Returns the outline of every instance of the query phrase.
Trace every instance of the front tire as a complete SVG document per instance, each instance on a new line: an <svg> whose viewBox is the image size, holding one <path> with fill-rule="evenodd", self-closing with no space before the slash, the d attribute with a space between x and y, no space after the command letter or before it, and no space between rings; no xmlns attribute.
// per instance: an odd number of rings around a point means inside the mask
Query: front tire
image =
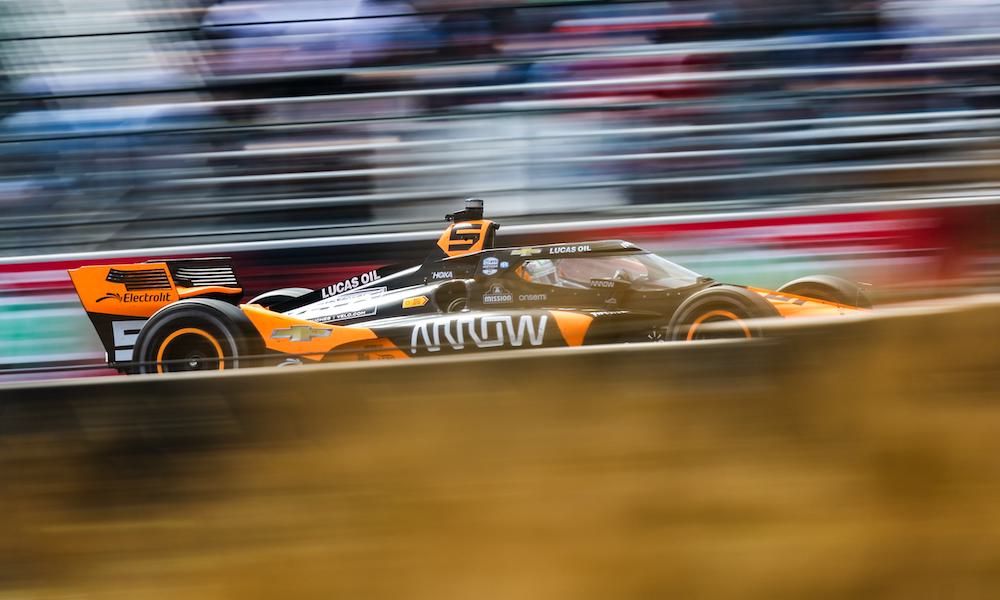
<svg viewBox="0 0 1000 600"><path fill-rule="evenodd" d="M760 329L751 321L755 319L780 316L777 310L759 295L737 286L721 285L707 288L694 294L682 303L675 313L670 324L671 339L675 341L695 341L715 339L749 339L761 336ZM727 327L721 329L710 325L726 323Z"/></svg>
<svg viewBox="0 0 1000 600"><path fill-rule="evenodd" d="M200 298L181 301L167 306L155 313L144 326L136 341L137 373L159 373L225 370L250 366L255 357L263 352L263 344L245 315L236 306L217 300Z"/></svg>
<svg viewBox="0 0 1000 600"><path fill-rule="evenodd" d="M871 309L873 304L858 284L838 277L826 275L819 275L800 278L786 284L776 291L786 293L864 309Z"/></svg>

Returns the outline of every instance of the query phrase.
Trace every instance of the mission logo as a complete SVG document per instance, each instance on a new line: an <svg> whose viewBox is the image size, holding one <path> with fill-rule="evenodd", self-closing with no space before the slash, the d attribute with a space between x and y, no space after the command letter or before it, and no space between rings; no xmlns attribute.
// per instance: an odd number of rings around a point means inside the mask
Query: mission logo
<svg viewBox="0 0 1000 600"><path fill-rule="evenodd" d="M489 289L486 294L483 295L483 304L502 304L511 303L513 300L513 295L499 284L494 284Z"/></svg>

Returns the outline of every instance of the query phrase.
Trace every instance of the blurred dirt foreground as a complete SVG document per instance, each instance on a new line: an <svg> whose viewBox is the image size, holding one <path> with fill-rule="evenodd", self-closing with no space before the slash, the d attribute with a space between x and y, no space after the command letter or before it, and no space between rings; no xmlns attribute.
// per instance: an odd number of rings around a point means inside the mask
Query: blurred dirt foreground
<svg viewBox="0 0 1000 600"><path fill-rule="evenodd" d="M990 297L939 312L934 308L780 330L775 338L747 343L662 344L576 351L526 351L487 358L237 372L215 376L135 377L84 383L1 388L0 598L264 598L575 599L735 597L750 598L995 598L1000 577L1000 302Z"/></svg>

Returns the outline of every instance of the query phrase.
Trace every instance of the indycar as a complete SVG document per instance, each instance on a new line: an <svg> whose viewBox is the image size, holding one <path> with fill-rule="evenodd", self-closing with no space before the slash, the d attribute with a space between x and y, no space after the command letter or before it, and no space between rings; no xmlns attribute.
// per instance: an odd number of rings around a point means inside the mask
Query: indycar
<svg viewBox="0 0 1000 600"><path fill-rule="evenodd" d="M124 373L161 373L346 361L391 360L510 349L658 341L692 341L719 338L753 338L761 335L757 318L857 314L872 307L859 285L827 275L797 279L774 291L719 283L621 239L512 247L494 247L498 224L484 218L482 200L470 199L463 210L446 216L449 224L426 259L418 264L392 265L361 273L318 289L286 288L266 292L242 304L243 289L228 258L157 260L134 264L95 265L69 270L73 285L106 350L109 365Z"/></svg>

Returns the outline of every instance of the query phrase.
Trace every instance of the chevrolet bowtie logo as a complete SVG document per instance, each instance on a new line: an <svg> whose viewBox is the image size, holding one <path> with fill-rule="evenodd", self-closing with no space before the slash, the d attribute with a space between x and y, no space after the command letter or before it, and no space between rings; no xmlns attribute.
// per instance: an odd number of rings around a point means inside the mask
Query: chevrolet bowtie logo
<svg viewBox="0 0 1000 600"><path fill-rule="evenodd" d="M308 342L315 338L330 337L330 329L315 328L307 325L295 325L288 328L276 329L272 331L271 339L286 339L293 342Z"/></svg>

